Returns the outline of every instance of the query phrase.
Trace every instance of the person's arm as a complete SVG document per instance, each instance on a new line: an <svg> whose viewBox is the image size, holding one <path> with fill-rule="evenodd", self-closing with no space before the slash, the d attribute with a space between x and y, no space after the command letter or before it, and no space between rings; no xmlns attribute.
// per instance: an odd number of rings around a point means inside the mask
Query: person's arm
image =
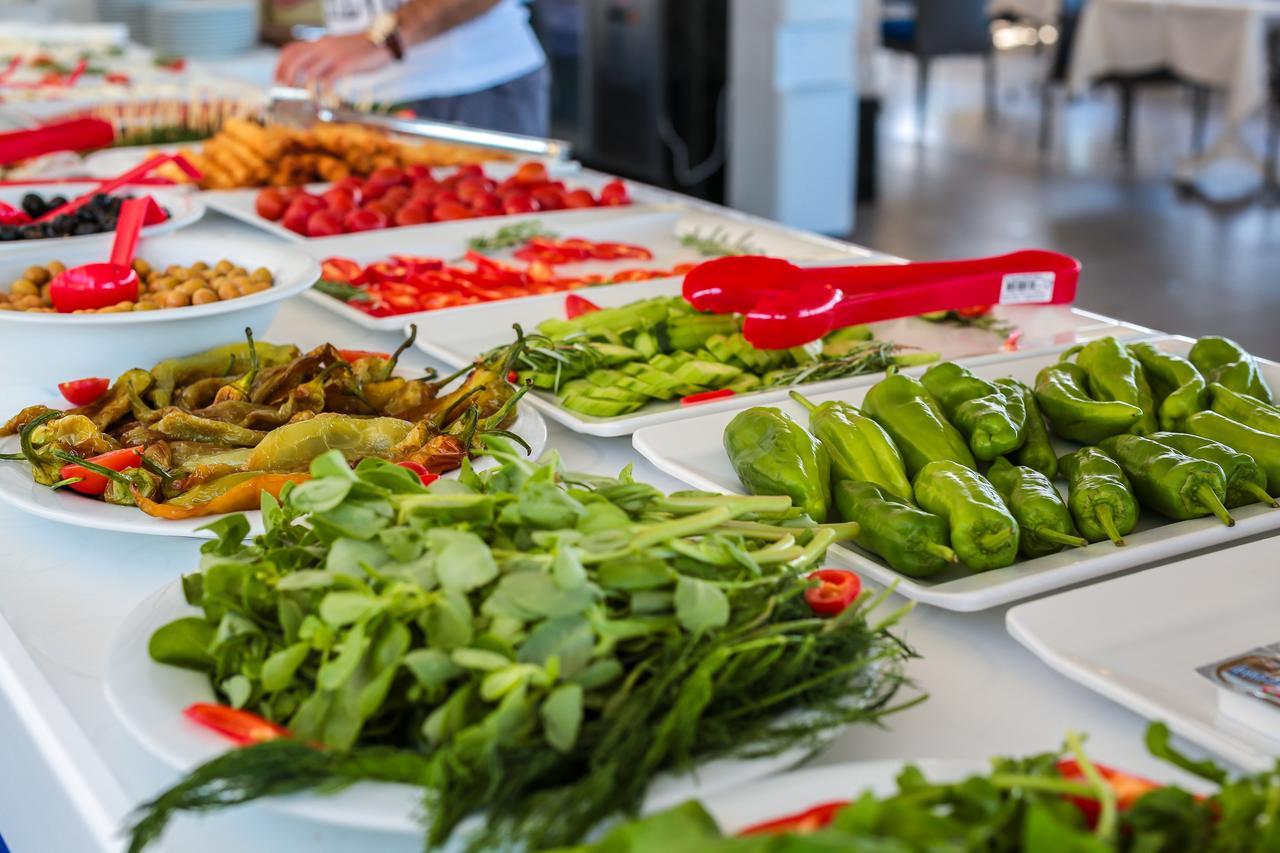
<svg viewBox="0 0 1280 853"><path fill-rule="evenodd" d="M339 36L327 36L312 42L297 42L284 46L276 71L276 81L287 85L304 86L315 84L326 88L339 78L352 74L373 71L390 64L397 58L392 49L385 44L375 44L367 33ZM399 39L401 49L427 41L490 10L500 0L408 0L395 13L395 37Z"/></svg>

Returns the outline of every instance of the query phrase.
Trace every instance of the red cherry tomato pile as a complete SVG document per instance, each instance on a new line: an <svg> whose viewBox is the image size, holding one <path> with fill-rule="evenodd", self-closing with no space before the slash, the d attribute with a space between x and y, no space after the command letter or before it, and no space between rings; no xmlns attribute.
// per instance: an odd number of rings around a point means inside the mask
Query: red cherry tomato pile
<svg viewBox="0 0 1280 853"><path fill-rule="evenodd" d="M318 195L299 187L262 189L256 200L256 211L262 218L280 222L285 228L310 238L435 222L566 209L626 205L632 203L625 183L615 179L602 187L598 196L583 188L568 188L562 180L551 181L542 162L525 162L512 175L500 182L488 176L479 164L464 165L439 178L427 166L381 167L366 178L347 177Z"/></svg>
<svg viewBox="0 0 1280 853"><path fill-rule="evenodd" d="M686 274L695 264L681 264L669 269L625 269L607 274L558 275L551 264L539 259L529 260L524 267L490 258L471 250L466 257L467 266L452 264L437 258L393 255L387 260L363 266L348 258L330 257L322 263L322 276L326 281L347 284L361 291L365 298L351 298L345 303L372 316L382 317L569 290L597 284L640 281ZM617 243L596 244L576 239L563 242L578 246L591 257L602 257L609 252L617 252L612 258L652 257L643 247Z"/></svg>

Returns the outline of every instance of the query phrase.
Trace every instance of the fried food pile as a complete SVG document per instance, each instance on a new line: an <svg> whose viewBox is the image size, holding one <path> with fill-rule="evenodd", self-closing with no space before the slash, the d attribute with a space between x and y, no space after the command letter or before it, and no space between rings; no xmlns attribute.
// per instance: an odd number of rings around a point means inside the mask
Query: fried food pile
<svg viewBox="0 0 1280 853"><path fill-rule="evenodd" d="M507 159L503 153L429 140L408 142L396 140L384 132L360 125L319 123L307 129L262 124L242 118L229 118L218 133L206 141L201 149L181 152L205 174L200 186L206 189L229 189L265 186L292 186L314 182L339 180L351 175L364 176L383 166L402 167L410 165L443 166ZM160 173L181 181L182 173L172 166L161 168Z"/></svg>
<svg viewBox="0 0 1280 853"><path fill-rule="evenodd" d="M515 351L447 377L408 379L394 374L398 356L412 341L412 336L393 354L338 350L329 343L303 354L296 346L254 342L247 329L247 341L125 372L96 402L64 412L42 405L29 406L0 427L0 436L19 435L21 453L13 455L31 466L34 481L53 488L67 487L110 503L137 506L151 516L180 519L259 508L262 491L278 496L287 483L304 481L312 459L336 448L352 463L371 456L435 474L458 468L464 460L483 451L485 435L501 435L523 445L524 441L504 428L514 421L519 392L505 380ZM125 466L117 463L128 450L136 451Z"/></svg>

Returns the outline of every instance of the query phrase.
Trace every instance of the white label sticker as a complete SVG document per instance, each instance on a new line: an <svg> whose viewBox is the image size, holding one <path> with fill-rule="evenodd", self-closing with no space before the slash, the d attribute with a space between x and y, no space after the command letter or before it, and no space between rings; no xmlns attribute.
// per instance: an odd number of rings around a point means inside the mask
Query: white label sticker
<svg viewBox="0 0 1280 853"><path fill-rule="evenodd" d="M1014 273L1003 275L999 304L1014 304L1047 303L1052 301L1054 290L1055 274L1051 272L1035 272L1031 273Z"/></svg>

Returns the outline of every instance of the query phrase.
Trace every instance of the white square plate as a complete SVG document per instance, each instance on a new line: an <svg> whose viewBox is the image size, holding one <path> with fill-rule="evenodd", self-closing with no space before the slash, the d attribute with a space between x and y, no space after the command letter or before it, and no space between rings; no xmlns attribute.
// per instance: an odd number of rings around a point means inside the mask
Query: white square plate
<svg viewBox="0 0 1280 853"><path fill-rule="evenodd" d="M909 598L953 611L977 611L1145 564L1280 528L1280 510L1257 504L1231 510L1238 523L1229 528L1212 517L1173 522L1144 511L1134 532L1125 536L1126 546L1118 547L1107 541L1030 560L1021 560L1005 568L976 573L959 568L933 579L915 579L902 575L868 553L850 545L832 546L829 556L883 585L897 583L897 591ZM641 430L632 437L635 448L661 470L697 488L721 492L741 492L743 488L722 447L723 431L736 412L726 411ZM1058 360L1056 354L1015 358L972 360L967 363L976 375L988 380L1009 375L1031 385L1040 369ZM875 376L865 382L819 393L804 389L805 396L816 402L841 399L859 406ZM1190 349L1190 339L1168 336L1152 340L1160 347L1183 355ZM804 424L808 415L789 398L768 400ZM1280 364L1259 360L1271 385L1280 387ZM1077 445L1055 440L1060 454ZM923 369L907 371L918 375Z"/></svg>
<svg viewBox="0 0 1280 853"><path fill-rule="evenodd" d="M1198 556L1014 607L1005 615L1009 633L1053 669L1148 719L1165 721L1175 733L1251 772L1269 771L1280 756L1280 742L1219 714L1216 687L1195 671L1197 667L1280 639L1275 607L1280 598L1280 572L1276 571L1276 539L1270 538Z"/></svg>

